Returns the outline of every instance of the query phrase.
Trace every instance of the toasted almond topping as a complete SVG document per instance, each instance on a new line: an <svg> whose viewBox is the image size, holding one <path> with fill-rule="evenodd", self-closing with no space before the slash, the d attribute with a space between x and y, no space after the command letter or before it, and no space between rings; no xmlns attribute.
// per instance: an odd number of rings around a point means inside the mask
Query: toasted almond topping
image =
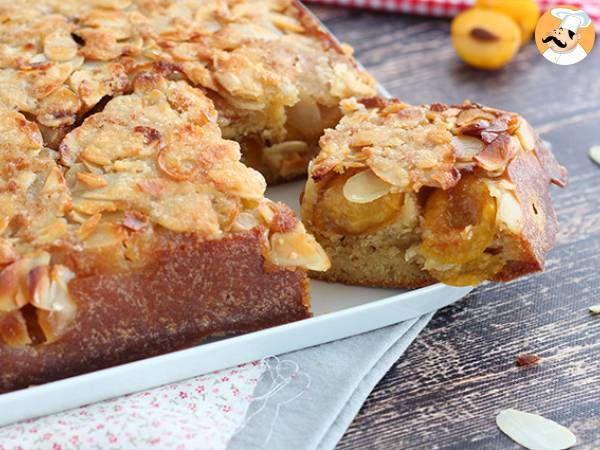
<svg viewBox="0 0 600 450"><path fill-rule="evenodd" d="M452 137L451 145L454 147L456 156L459 161L472 161L474 157L483 151L485 147L485 145L481 140L474 137L463 135L458 135Z"/></svg>
<svg viewBox="0 0 600 450"><path fill-rule="evenodd" d="M270 259L273 263L283 266L302 267L306 269L318 271L324 271L330 268L330 262L328 257L322 248L311 235L301 232L294 231L287 233L274 233L271 237L270 241L271 245Z"/></svg>
<svg viewBox="0 0 600 450"><path fill-rule="evenodd" d="M457 117L456 125L462 126L475 121L476 120L484 120L491 121L495 120L496 116L491 113L478 108L471 108L463 110Z"/></svg>
<svg viewBox="0 0 600 450"><path fill-rule="evenodd" d="M84 172L78 172L76 175L76 179L80 182L93 189L98 189L107 186L107 181L100 175Z"/></svg>
<svg viewBox="0 0 600 450"><path fill-rule="evenodd" d="M503 172L508 164L519 151L519 144L515 143L515 138L506 134L501 134L496 139L486 146L485 150L474 157L480 167L490 172Z"/></svg>
<svg viewBox="0 0 600 450"><path fill-rule="evenodd" d="M343 196L349 201L355 203L368 203L373 201L388 194L392 186L378 177L372 170L365 170L350 177L345 183L343 187Z"/></svg>
<svg viewBox="0 0 600 450"><path fill-rule="evenodd" d="M48 292L48 307L37 311L38 322L46 338L46 343L54 342L64 334L76 315L76 306L74 302L70 297L68 289L68 284L76 275L67 267L60 265L54 265L50 272L50 286Z"/></svg>
<svg viewBox="0 0 600 450"><path fill-rule="evenodd" d="M65 181L61 171L57 166L53 166L48 175L46 179L43 187L41 193L44 194L52 194L60 190L63 190L65 185Z"/></svg>
<svg viewBox="0 0 600 450"><path fill-rule="evenodd" d="M264 223L270 227L271 224L274 218L275 214L274 210L271 208L267 202L262 202L257 208L257 210Z"/></svg>
<svg viewBox="0 0 600 450"><path fill-rule="evenodd" d="M92 234L88 237L84 243L86 249L97 249L108 248L118 246L126 239L126 231L119 225L106 222L100 222Z"/></svg>
<svg viewBox="0 0 600 450"><path fill-rule="evenodd" d="M157 163L161 170L172 179L179 181L184 181L194 176L201 168L198 159L194 158L183 159L184 155L181 154L178 149L172 146L164 146L159 152L157 158Z"/></svg>
<svg viewBox="0 0 600 450"><path fill-rule="evenodd" d="M153 196L158 196L163 190L163 181L159 178L155 178L153 179L146 179L138 182L137 185L142 191L147 193Z"/></svg>
<svg viewBox="0 0 600 450"><path fill-rule="evenodd" d="M258 200L262 199L266 186L265 180L261 174L255 170L247 167L238 161L226 161L222 162L217 162L209 171L207 175L210 180L214 183L219 190L237 195L242 198L253 200Z"/></svg>
<svg viewBox="0 0 600 450"><path fill-rule="evenodd" d="M70 35L61 30L51 33L45 37L43 45L44 45L44 53L49 59L57 61L66 61L76 57L78 48L77 45Z"/></svg>
<svg viewBox="0 0 600 450"><path fill-rule="evenodd" d="M296 33L301 33L305 30L301 25L295 18L291 17L275 12L270 12L269 16L274 25L280 29L286 31L290 31Z"/></svg>
<svg viewBox="0 0 600 450"><path fill-rule="evenodd" d="M95 164L100 166L104 166L109 165L111 161L110 157L106 154L105 150L94 147L88 147L81 152L80 157L90 163Z"/></svg>
<svg viewBox="0 0 600 450"><path fill-rule="evenodd" d="M30 303L38 308L47 309L51 309L50 299L48 295L49 293L50 282L48 266L38 266L31 270L28 275L28 283Z"/></svg>
<svg viewBox="0 0 600 450"><path fill-rule="evenodd" d="M147 226L148 222L147 217L140 213L135 211L126 211L125 214L125 218L123 222L123 226L128 229L132 231L137 231L141 230Z"/></svg>
<svg viewBox="0 0 600 450"><path fill-rule="evenodd" d="M499 413L496 418L496 422L501 431L513 440L524 447L531 450L562 450L567 449L575 445L577 440L574 434L565 427L541 416L512 409L508 409Z"/></svg>
<svg viewBox="0 0 600 450"><path fill-rule="evenodd" d="M535 147L536 139L534 132L530 125L525 121L521 119L520 124L515 133L521 145L525 151L533 151Z"/></svg>
<svg viewBox="0 0 600 450"><path fill-rule="evenodd" d="M255 228L260 224L257 218L252 214L248 212L241 212L236 218L232 226L232 230L235 232L243 232L248 231Z"/></svg>
<svg viewBox="0 0 600 450"><path fill-rule="evenodd" d="M78 230L78 234L80 239L84 240L94 233L102 217L102 214L98 213L88 218L88 219L83 222Z"/></svg>

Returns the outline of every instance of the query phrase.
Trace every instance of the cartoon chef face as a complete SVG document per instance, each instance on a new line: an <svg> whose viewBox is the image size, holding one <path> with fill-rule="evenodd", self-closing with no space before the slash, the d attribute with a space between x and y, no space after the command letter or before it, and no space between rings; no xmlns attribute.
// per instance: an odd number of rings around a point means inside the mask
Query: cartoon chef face
<svg viewBox="0 0 600 450"><path fill-rule="evenodd" d="M575 47L581 38L581 34L575 33L573 30L559 27L550 32L547 36L542 39L542 42L554 51L558 53L569 52Z"/></svg>

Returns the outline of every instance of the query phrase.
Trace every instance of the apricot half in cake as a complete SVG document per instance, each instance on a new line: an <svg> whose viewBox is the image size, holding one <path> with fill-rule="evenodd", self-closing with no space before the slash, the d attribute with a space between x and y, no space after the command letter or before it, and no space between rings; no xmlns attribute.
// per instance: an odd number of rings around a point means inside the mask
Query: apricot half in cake
<svg viewBox="0 0 600 450"><path fill-rule="evenodd" d="M543 268L544 256L554 243L558 225L549 193L550 183L565 186L567 174L526 121L519 115L467 103L456 106L437 104L416 107L398 101L375 98L363 101L350 100L343 103L344 116L336 128L327 131L320 141L321 151L309 168L310 176L302 199L302 213L305 224L325 249L332 261L331 270L315 276L326 280L373 286L416 287L439 281L452 285L475 285L485 280L506 281Z"/></svg>

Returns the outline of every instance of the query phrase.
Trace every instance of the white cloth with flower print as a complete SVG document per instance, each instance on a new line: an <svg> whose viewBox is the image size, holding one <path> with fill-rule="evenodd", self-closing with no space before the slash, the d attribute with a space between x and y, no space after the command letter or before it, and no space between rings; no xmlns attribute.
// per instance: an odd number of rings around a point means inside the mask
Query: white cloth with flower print
<svg viewBox="0 0 600 450"><path fill-rule="evenodd" d="M265 368L260 362L256 361L233 368L201 376L185 381L99 403L38 419L23 422L0 429L0 450L61 450L82 449L88 450L103 449L126 450L154 448L159 449L188 450L206 449L215 450L224 449L243 421L252 399L253 392Z"/></svg>
<svg viewBox="0 0 600 450"><path fill-rule="evenodd" d="M432 314L371 332L287 354L279 358L272 357L151 390L0 428L0 450L136 450L140 449L199 450L236 450L259 449L330 450L334 448L374 386L398 359L430 319Z"/></svg>

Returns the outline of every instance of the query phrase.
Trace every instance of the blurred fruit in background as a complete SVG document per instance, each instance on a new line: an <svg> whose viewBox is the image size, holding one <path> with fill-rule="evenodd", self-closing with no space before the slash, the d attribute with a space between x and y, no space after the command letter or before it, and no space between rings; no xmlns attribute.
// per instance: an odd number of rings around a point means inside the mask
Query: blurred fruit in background
<svg viewBox="0 0 600 450"><path fill-rule="evenodd" d="M451 30L452 43L459 56L468 64L477 68L491 70L499 69L508 63L516 54L520 48L531 39L540 13L539 7L534 0L476 0L475 6L461 13L453 19Z"/></svg>
<svg viewBox="0 0 600 450"><path fill-rule="evenodd" d="M517 24L521 31L521 45L526 44L532 37L538 20L540 15L540 10L538 4L533 0L476 0L475 7L480 8L489 9L503 13L512 18Z"/></svg>

